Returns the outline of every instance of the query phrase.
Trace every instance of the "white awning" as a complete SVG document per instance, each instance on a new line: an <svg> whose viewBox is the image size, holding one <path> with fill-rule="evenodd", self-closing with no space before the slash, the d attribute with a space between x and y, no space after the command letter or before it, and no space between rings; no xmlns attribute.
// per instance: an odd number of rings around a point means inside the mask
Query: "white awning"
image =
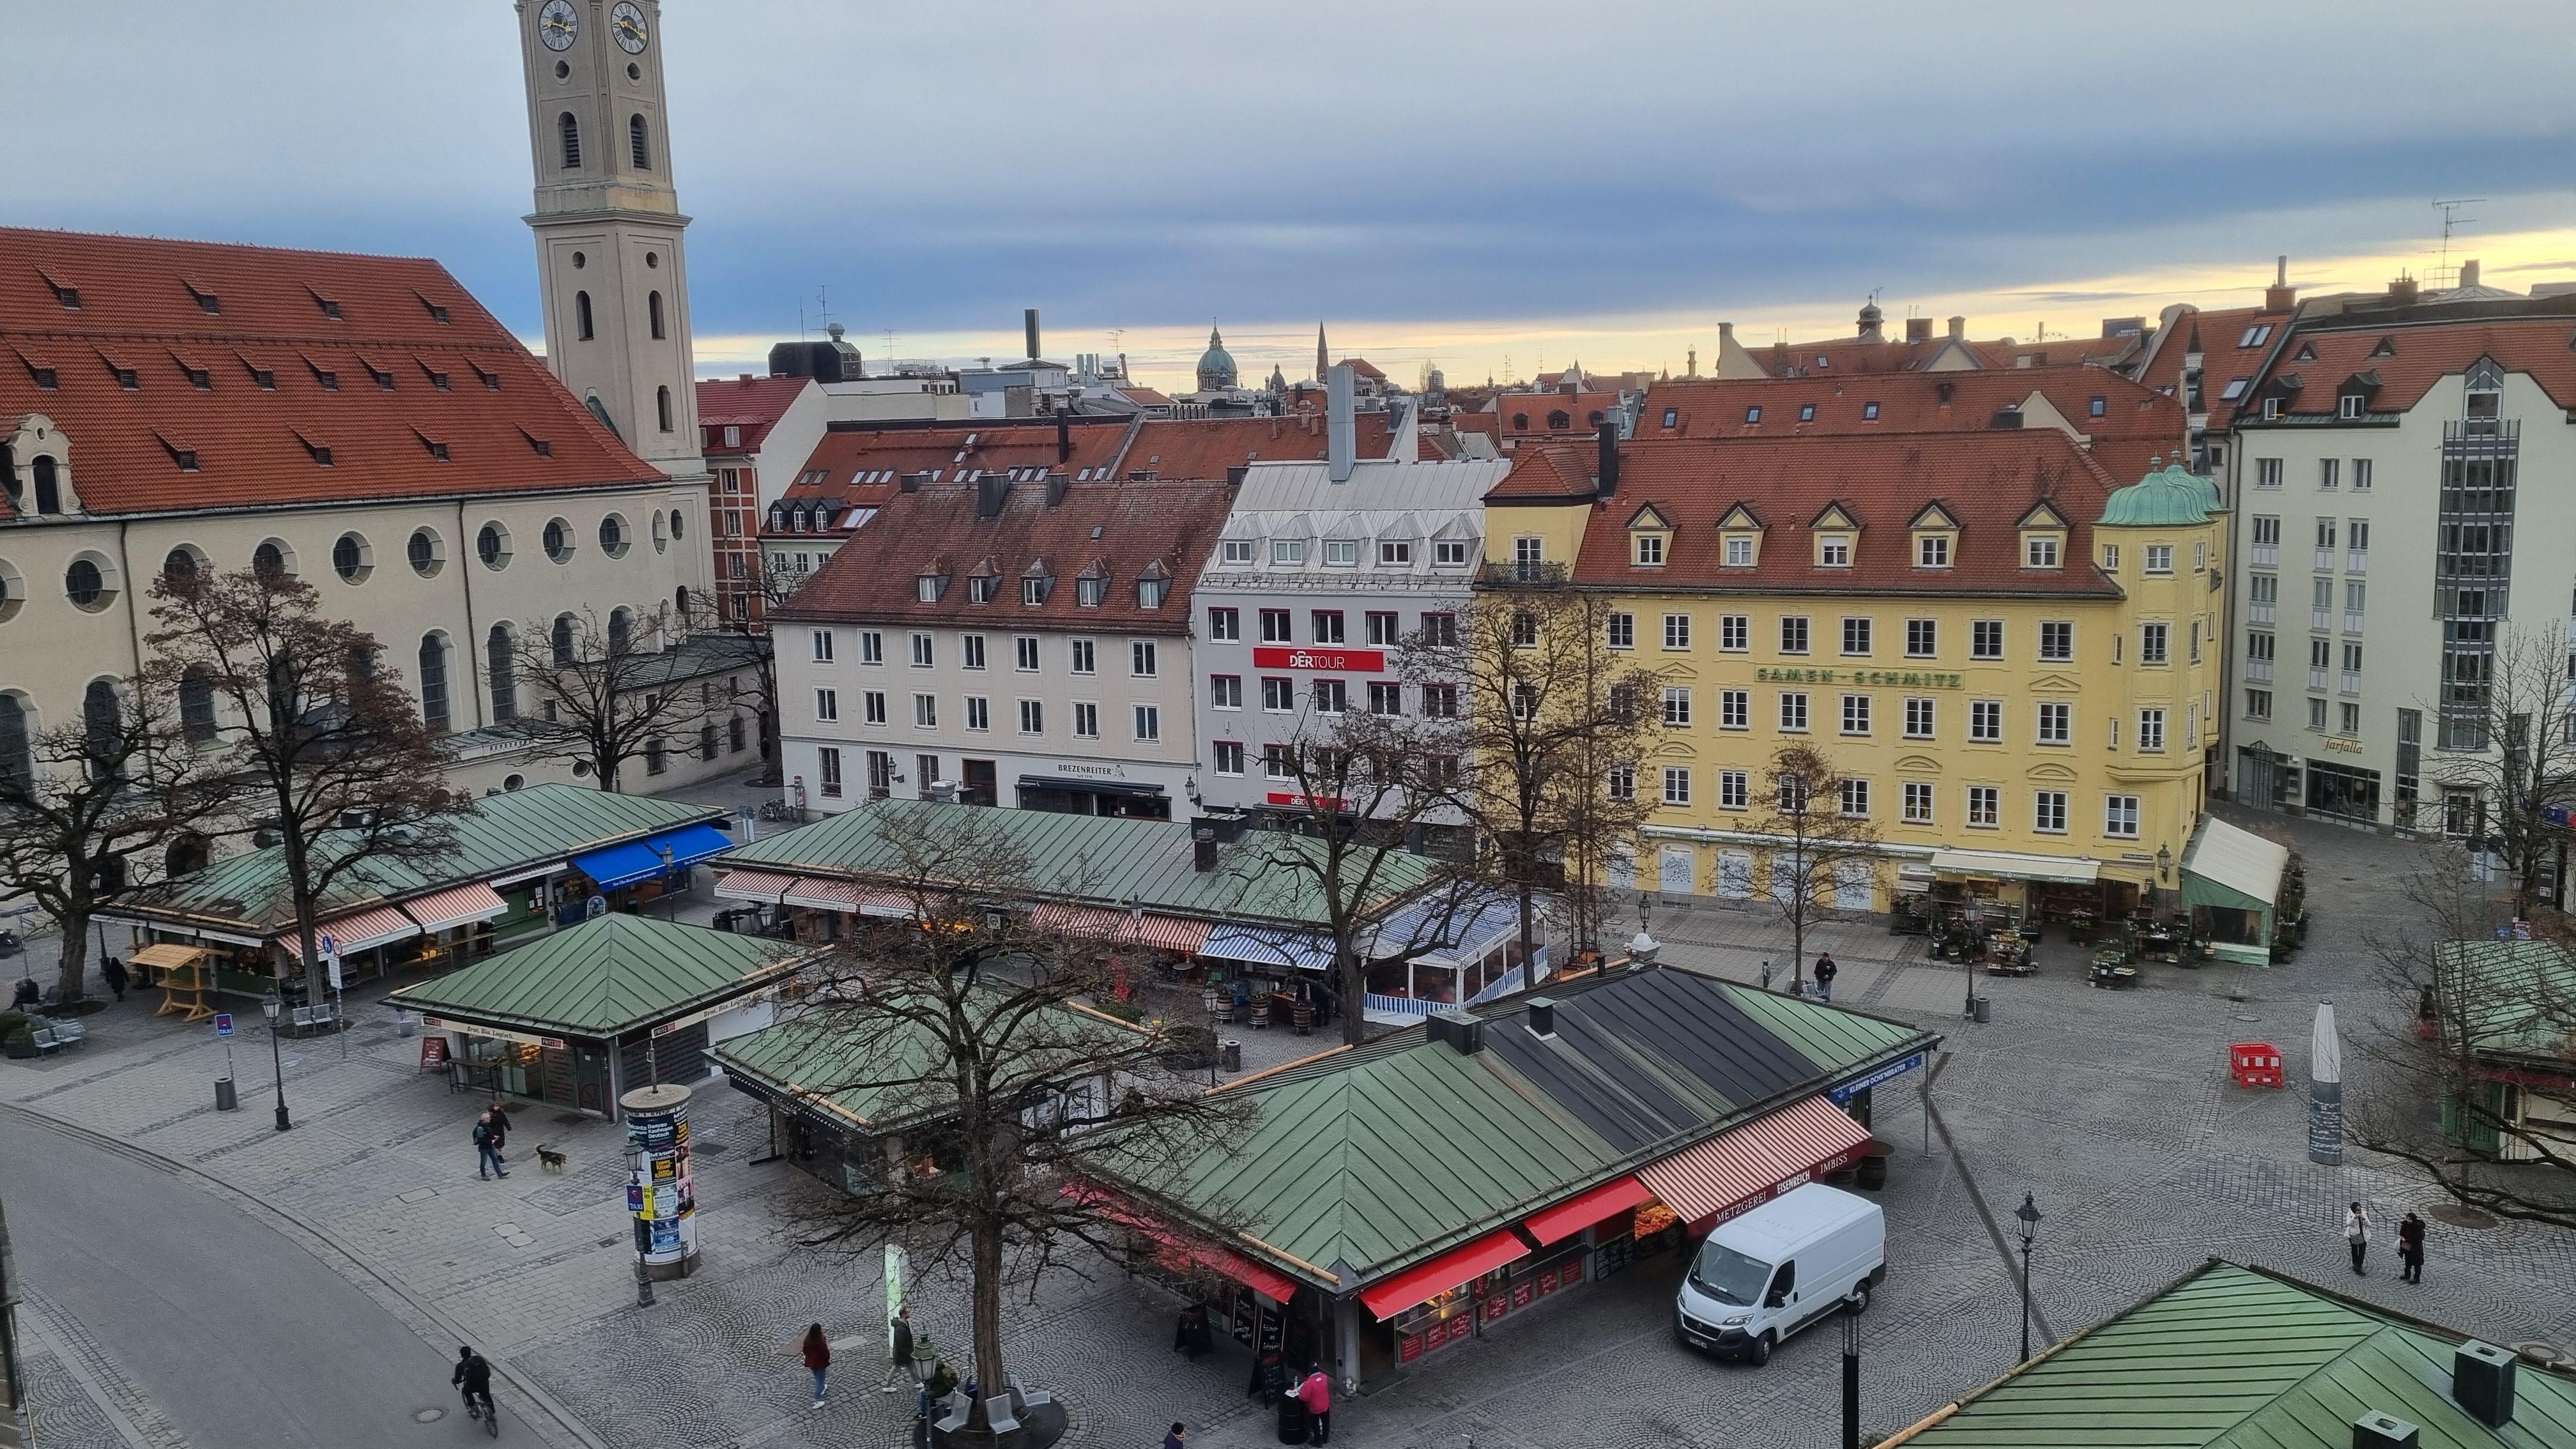
<svg viewBox="0 0 2576 1449"><path fill-rule="evenodd" d="M2092 884L2098 879L2098 863L2094 860L2013 853L1964 850L1935 850L1930 864L1941 873L2058 884Z"/></svg>
<svg viewBox="0 0 2576 1449"><path fill-rule="evenodd" d="M2181 869L2186 873L2269 905L2277 903L2290 852L2287 848L2211 816L2204 817L2182 856Z"/></svg>

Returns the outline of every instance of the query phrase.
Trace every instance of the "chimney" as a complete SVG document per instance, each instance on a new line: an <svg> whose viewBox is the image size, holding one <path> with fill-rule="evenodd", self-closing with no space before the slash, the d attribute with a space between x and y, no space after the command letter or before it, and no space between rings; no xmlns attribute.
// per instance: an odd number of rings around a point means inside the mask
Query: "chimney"
<svg viewBox="0 0 2576 1449"><path fill-rule="evenodd" d="M1528 1009L1527 1026L1533 1035L1543 1039L1551 1039L1555 1036L1554 1019L1555 1003L1552 998L1540 996L1531 998L1527 1004Z"/></svg>
<svg viewBox="0 0 2576 1449"><path fill-rule="evenodd" d="M1200 874L1212 874L1217 870L1219 855L1219 843L1216 830L1210 826L1201 824L1192 828L1194 871Z"/></svg>
<svg viewBox="0 0 2576 1449"><path fill-rule="evenodd" d="M753 380L753 374L747 372L739 374L739 381L743 383L747 383Z"/></svg>
<svg viewBox="0 0 2576 1449"><path fill-rule="evenodd" d="M1225 482L1231 488L1239 488L1248 476L1249 465L1229 465L1225 471Z"/></svg>
<svg viewBox="0 0 2576 1449"><path fill-rule="evenodd" d="M1605 499L1615 496L1619 480L1620 463L1618 431L1616 423L1606 421L1599 425L1597 434L1596 497Z"/></svg>
<svg viewBox="0 0 2576 1449"><path fill-rule="evenodd" d="M1051 508L1061 504L1067 493L1069 486L1069 476L1060 468L1047 473L1045 497L1047 506Z"/></svg>
<svg viewBox="0 0 2576 1449"><path fill-rule="evenodd" d="M1909 317L1906 321L1906 341L1910 344L1929 342L1932 338L1932 319L1925 317Z"/></svg>
<svg viewBox="0 0 2576 1449"><path fill-rule="evenodd" d="M1071 445L1069 415L1059 414L1057 418L1057 437L1056 442L1057 460L1060 465L1068 461L1072 450Z"/></svg>
<svg viewBox="0 0 2576 1449"><path fill-rule="evenodd" d="M1936 384L1936 395L1938 403L1943 406L1949 405L1953 399L1955 385L1947 381L1943 381Z"/></svg>
<svg viewBox="0 0 2576 1449"><path fill-rule="evenodd" d="M1947 337L1953 341L1963 341L1967 320L1963 315L1954 315L1947 319Z"/></svg>
<svg viewBox="0 0 2576 1449"><path fill-rule="evenodd" d="M2276 258L2276 275L2274 283L2265 290L2264 309L2271 312L2287 312L2295 306L2295 288L2288 284L2286 278L2287 254L2282 254Z"/></svg>
<svg viewBox="0 0 2576 1449"><path fill-rule="evenodd" d="M2420 1432L2416 1425L2384 1413L2373 1412L2364 1415L2354 1421L2352 1427L2352 1449L2417 1449Z"/></svg>
<svg viewBox="0 0 2576 1449"><path fill-rule="evenodd" d="M1328 475L1332 483L1348 482L1354 472L1356 459L1355 374L1347 362L1333 366L1328 375L1328 436L1327 443Z"/></svg>
<svg viewBox="0 0 2576 1449"><path fill-rule="evenodd" d="M1722 321L1717 324L1722 344L1733 340L1734 334L1734 327L1731 321Z"/></svg>
<svg viewBox="0 0 2576 1449"><path fill-rule="evenodd" d="M1006 474L998 472L985 472L976 477L977 501L976 516L978 520L994 519L1000 515L1009 489L1009 482Z"/></svg>
<svg viewBox="0 0 2576 1449"><path fill-rule="evenodd" d="M922 470L904 472L900 477L899 491L906 493L914 493L918 492L926 475Z"/></svg>
<svg viewBox="0 0 2576 1449"><path fill-rule="evenodd" d="M1790 357L1789 346L1785 340L1778 340L1772 345L1773 376L1790 376Z"/></svg>
<svg viewBox="0 0 2576 1449"><path fill-rule="evenodd" d="M2452 1395L2466 1412L2491 1428L2500 1429L2513 1420L2516 1407L2516 1356L2509 1351L2482 1342L2470 1341L2456 1347L2452 1375Z"/></svg>
<svg viewBox="0 0 2576 1449"><path fill-rule="evenodd" d="M1431 1013L1426 1019L1430 1040L1447 1043L1462 1056L1475 1055L1483 1049L1484 1020L1460 1006L1453 1005Z"/></svg>
<svg viewBox="0 0 2576 1449"><path fill-rule="evenodd" d="M1039 311L1035 308L1029 308L1024 310L1024 325L1027 356L1031 361L1040 358L1040 334Z"/></svg>
<svg viewBox="0 0 2576 1449"><path fill-rule="evenodd" d="M2460 264L2457 285L2461 288L2473 288L2480 285L2480 262L2476 259L2469 259Z"/></svg>
<svg viewBox="0 0 2576 1449"><path fill-rule="evenodd" d="M2391 282L2388 293L2388 300L2395 305L2414 305L2420 298L2420 286L2415 278L2402 274Z"/></svg>

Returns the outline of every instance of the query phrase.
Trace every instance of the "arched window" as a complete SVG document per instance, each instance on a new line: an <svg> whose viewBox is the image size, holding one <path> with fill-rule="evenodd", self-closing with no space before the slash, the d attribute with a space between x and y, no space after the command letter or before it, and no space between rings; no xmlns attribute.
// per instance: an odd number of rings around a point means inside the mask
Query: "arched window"
<svg viewBox="0 0 2576 1449"><path fill-rule="evenodd" d="M203 745L213 742L217 735L214 690L210 671L204 665L191 665L183 672L178 685L178 700L183 734L193 744Z"/></svg>
<svg viewBox="0 0 2576 1449"><path fill-rule="evenodd" d="M198 573L198 564L195 554L186 547L172 549L165 559L163 577L175 583L194 579Z"/></svg>
<svg viewBox="0 0 2576 1449"><path fill-rule="evenodd" d="M560 114L558 123L561 142L563 168L574 169L581 165L581 151L578 120L570 111Z"/></svg>
<svg viewBox="0 0 2576 1449"><path fill-rule="evenodd" d="M1547 416L1547 426L1550 431L1564 431L1570 427L1570 419L1568 414L1560 410L1550 412Z"/></svg>
<svg viewBox="0 0 2576 1449"><path fill-rule="evenodd" d="M30 737L32 723L24 695L13 692L0 692L0 778L22 784L31 780L33 774Z"/></svg>
<svg viewBox="0 0 2576 1449"><path fill-rule="evenodd" d="M671 390L666 386L657 388L657 418L659 430L665 433L672 432L674 428Z"/></svg>
<svg viewBox="0 0 2576 1449"><path fill-rule="evenodd" d="M256 576L265 581L276 581L286 576L287 568L282 549L274 541L260 543L253 553L253 569Z"/></svg>
<svg viewBox="0 0 2576 1449"><path fill-rule="evenodd" d="M576 662L575 622L572 615L567 613L557 616L552 625L550 641L553 661L556 668L571 668Z"/></svg>
<svg viewBox="0 0 2576 1449"><path fill-rule="evenodd" d="M594 338L593 313L591 299L586 291L577 291L575 302L577 339L586 341Z"/></svg>
<svg viewBox="0 0 2576 1449"><path fill-rule="evenodd" d="M638 169L650 169L652 164L648 123L640 113L630 116L629 134L632 165Z"/></svg>
<svg viewBox="0 0 2576 1449"><path fill-rule="evenodd" d="M674 598L675 614L679 627L685 629L688 625L691 602L691 593L686 585L676 587Z"/></svg>
<svg viewBox="0 0 2576 1449"><path fill-rule="evenodd" d="M83 708L86 749L94 776L103 777L117 773L124 714L114 684L105 678L91 681L84 695Z"/></svg>
<svg viewBox="0 0 2576 1449"><path fill-rule="evenodd" d="M608 620L608 648L612 656L621 656L629 652L632 642L632 616L630 610L622 606L613 610Z"/></svg>
<svg viewBox="0 0 2576 1449"><path fill-rule="evenodd" d="M657 291L648 292L648 319L651 338L662 339L666 337L663 302L661 294Z"/></svg>
<svg viewBox="0 0 2576 1449"><path fill-rule="evenodd" d="M491 694L491 716L494 723L506 723L516 720L517 693L513 642L508 625L495 624L489 632L487 646L487 665Z"/></svg>
<svg viewBox="0 0 2576 1449"><path fill-rule="evenodd" d="M419 649L419 689L424 719L433 733L446 733L451 727L447 675L447 648L444 636L434 631L421 637Z"/></svg>
<svg viewBox="0 0 2576 1449"><path fill-rule="evenodd" d="M62 512L58 466L55 458L40 455L33 460L32 469L35 498L35 514L48 515Z"/></svg>

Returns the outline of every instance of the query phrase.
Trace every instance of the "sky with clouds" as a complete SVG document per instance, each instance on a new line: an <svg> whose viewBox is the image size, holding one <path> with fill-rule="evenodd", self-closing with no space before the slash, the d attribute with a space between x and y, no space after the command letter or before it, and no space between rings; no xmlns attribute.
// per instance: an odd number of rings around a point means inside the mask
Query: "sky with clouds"
<svg viewBox="0 0 2576 1449"><path fill-rule="evenodd" d="M702 372L736 371L816 321L820 293L870 358L1017 355L1021 307L1044 310L1049 354L1125 350L1148 380L1182 381L1213 317L1247 372L1310 372L1315 322L1401 379L1438 360L1454 379L1559 367L1680 367L1730 319L1744 341L1843 334L1872 290L1891 316L1969 314L1973 336L2095 331L2104 316L2249 300L2282 252L2306 288L2366 288L2437 263L2437 197L2480 197L2454 246L2499 286L2576 279L2576 37L2564 0L2497 0L2472 8L2384 0L1880 3L1441 3L902 5L872 0L667 0L663 17L673 162L690 231L694 318ZM15 10L0 118L12 148L7 219L15 223L436 256L522 335L537 335L528 148L514 18L507 0L129 0Z"/></svg>

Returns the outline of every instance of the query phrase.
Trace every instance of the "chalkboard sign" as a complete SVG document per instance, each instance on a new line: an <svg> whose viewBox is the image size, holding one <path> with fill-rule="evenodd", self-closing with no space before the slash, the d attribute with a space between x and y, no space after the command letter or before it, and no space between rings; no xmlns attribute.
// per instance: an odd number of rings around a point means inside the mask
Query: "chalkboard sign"
<svg viewBox="0 0 2576 1449"><path fill-rule="evenodd" d="M1258 1352L1271 1353L1279 1351L1282 1345L1284 1330L1284 1317L1280 1309L1264 1307L1259 1310L1258 1323Z"/></svg>
<svg viewBox="0 0 2576 1449"><path fill-rule="evenodd" d="M1231 1334L1240 1342L1248 1346L1254 1345L1256 1331L1255 1302L1250 1289L1237 1287L1231 1313Z"/></svg>
<svg viewBox="0 0 2576 1449"><path fill-rule="evenodd" d="M1596 1276L1605 1278L1623 1271L1633 1265L1637 1244L1632 1236L1622 1235L1600 1243L1596 1252Z"/></svg>
<svg viewBox="0 0 2576 1449"><path fill-rule="evenodd" d="M449 1043L444 1036L431 1036L421 1039L419 1069L423 1071L443 1070L448 1064Z"/></svg>

